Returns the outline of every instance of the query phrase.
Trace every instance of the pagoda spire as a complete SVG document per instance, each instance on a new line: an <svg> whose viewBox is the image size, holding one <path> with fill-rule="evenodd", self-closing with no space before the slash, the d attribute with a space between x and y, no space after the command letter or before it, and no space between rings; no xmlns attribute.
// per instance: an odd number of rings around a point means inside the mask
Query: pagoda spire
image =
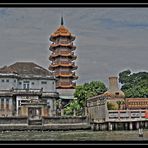
<svg viewBox="0 0 148 148"><path fill-rule="evenodd" d="M64 25L63 15L62 17L61 15L61 25Z"/></svg>

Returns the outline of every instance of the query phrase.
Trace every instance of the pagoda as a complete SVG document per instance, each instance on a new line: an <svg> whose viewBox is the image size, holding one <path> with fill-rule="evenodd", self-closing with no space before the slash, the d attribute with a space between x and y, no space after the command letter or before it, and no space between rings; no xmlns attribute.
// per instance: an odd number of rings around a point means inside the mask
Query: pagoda
<svg viewBox="0 0 148 148"><path fill-rule="evenodd" d="M49 70L52 71L53 76L54 76L57 78L56 87L63 97L65 96L68 97L68 95L72 95L71 93L74 91L76 84L77 83L73 81L79 78L76 75L74 71L75 70L78 68L75 64L74 59L75 61L77 57L74 53L75 48L76 50L76 46L73 45L73 41L75 40L75 36L71 34L71 33L64 25L63 17L61 17L61 24L57 30L53 33L51 35L49 39L52 43L50 45L49 49L51 52L49 59L51 62L50 67L49 65Z"/></svg>

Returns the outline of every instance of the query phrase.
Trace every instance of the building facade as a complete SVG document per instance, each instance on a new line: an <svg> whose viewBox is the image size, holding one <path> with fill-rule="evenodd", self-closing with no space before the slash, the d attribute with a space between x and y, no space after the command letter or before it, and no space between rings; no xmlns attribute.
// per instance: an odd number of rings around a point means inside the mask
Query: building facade
<svg viewBox="0 0 148 148"><path fill-rule="evenodd" d="M0 116L16 116L27 117L25 116L32 117L52 116L56 115L56 100L59 99L59 95L57 91L56 90L55 83L55 79L49 72L49 71L38 65L34 63L30 62L17 62L9 66L5 66L1 68L0 69Z"/></svg>
<svg viewBox="0 0 148 148"><path fill-rule="evenodd" d="M74 60L76 60L77 56L75 56L74 51L76 48L77 47L73 45L73 41L75 40L75 36L73 36L70 32L64 25L63 20L63 16L61 19L61 24L59 28L53 33L52 33L50 37L50 41L52 42L49 48L51 51L52 52L49 58L49 59L51 62L50 67L49 65L49 70L52 71L53 77L54 75L57 79L56 86L58 93L59 91L60 96L65 102L65 103L69 101L71 99L73 99L73 95L76 84L76 81L74 80L78 79L78 75L77 77L74 71L75 70L78 68L75 64Z"/></svg>

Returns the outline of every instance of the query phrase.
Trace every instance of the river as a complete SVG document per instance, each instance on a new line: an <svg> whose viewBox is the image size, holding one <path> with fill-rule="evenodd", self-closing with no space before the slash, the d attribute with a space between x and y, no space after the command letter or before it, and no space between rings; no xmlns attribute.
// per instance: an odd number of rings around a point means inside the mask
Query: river
<svg viewBox="0 0 148 148"><path fill-rule="evenodd" d="M133 131L99 131L83 130L80 130L76 131L6 131L0 132L0 140L1 142L14 141L35 141L33 142L54 141L56 144L56 141L62 141L66 142L70 141L77 142L85 142L89 141L90 142L92 141L97 143L104 141L104 142L107 141L136 141L134 142L141 141L147 141L148 139L148 130L144 130L144 134L143 137L139 137L138 132L137 130Z"/></svg>

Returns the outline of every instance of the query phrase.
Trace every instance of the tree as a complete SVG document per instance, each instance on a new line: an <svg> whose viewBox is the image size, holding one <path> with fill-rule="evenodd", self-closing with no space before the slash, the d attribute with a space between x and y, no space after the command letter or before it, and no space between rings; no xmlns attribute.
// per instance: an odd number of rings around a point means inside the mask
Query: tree
<svg viewBox="0 0 148 148"><path fill-rule="evenodd" d="M125 70L127 71L124 71L120 73L119 74L119 81L122 85L121 90L125 93L125 97L142 97L140 98L144 97L148 97L148 72L143 72L133 73L132 74L130 70Z"/></svg>
<svg viewBox="0 0 148 148"><path fill-rule="evenodd" d="M86 100L91 97L104 93L104 92L108 90L107 89L105 85L105 84L100 81L93 81L89 83L85 83L81 85L76 86L76 89L74 95L75 99L68 104L65 108L64 111L66 116L67 115L73 115L75 110L77 116L78 115L83 115L85 111L86 104Z"/></svg>
<svg viewBox="0 0 148 148"><path fill-rule="evenodd" d="M78 100L78 104L79 103L81 107L85 107L86 100L91 97L104 93L106 90L107 92L107 89L105 85L105 84L100 81L91 81L90 83L86 83L82 85L78 85L76 88L76 90L74 94L74 98L75 96Z"/></svg>

